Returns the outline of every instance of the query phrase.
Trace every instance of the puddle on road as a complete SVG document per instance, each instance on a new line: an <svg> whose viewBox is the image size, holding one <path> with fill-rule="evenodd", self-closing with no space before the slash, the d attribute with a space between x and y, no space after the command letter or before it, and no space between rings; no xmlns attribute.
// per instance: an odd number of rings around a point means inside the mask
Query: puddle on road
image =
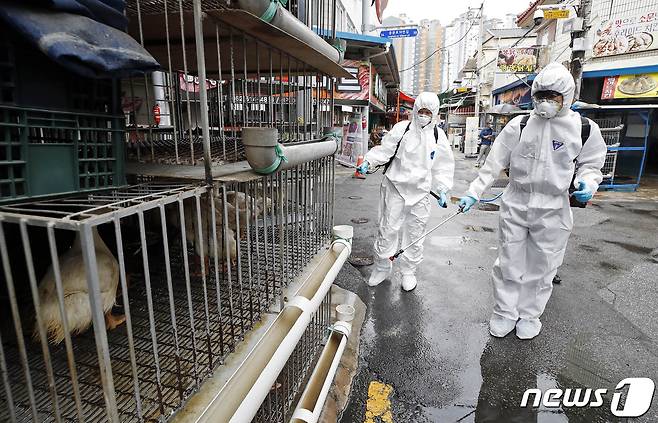
<svg viewBox="0 0 658 423"><path fill-rule="evenodd" d="M458 248L464 245L479 242L478 240L464 236L433 236L428 240L429 244L435 247L442 248L452 248L450 249Z"/></svg>
<svg viewBox="0 0 658 423"><path fill-rule="evenodd" d="M652 248L637 245L633 244L616 241L604 240L605 243L616 245L630 252L640 254L649 254L652 252Z"/></svg>
<svg viewBox="0 0 658 423"><path fill-rule="evenodd" d="M608 262L600 261L599 264L601 268L609 270L619 270L619 267L614 264Z"/></svg>
<svg viewBox="0 0 658 423"><path fill-rule="evenodd" d="M600 250L599 248L584 244L580 244L580 249L581 249L588 252L600 252Z"/></svg>

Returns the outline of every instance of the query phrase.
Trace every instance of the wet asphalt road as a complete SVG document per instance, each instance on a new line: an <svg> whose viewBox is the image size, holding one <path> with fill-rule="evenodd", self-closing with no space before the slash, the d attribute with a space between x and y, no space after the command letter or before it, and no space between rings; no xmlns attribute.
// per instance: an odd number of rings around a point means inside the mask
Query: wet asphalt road
<svg viewBox="0 0 658 423"><path fill-rule="evenodd" d="M498 211L474 210L453 220L426 240L424 261L418 271L419 288L409 294L400 290L399 272L376 288L368 288L363 280L370 274L371 266L344 269L338 279L338 284L357 293L369 307L362 333L359 366L347 407L341 419L342 423L363 422L374 414L368 401L368 388L374 380L392 388L383 406L389 407L394 422L592 422L621 421L610 413L610 397L601 408L520 408L523 391L530 388L607 388L612 392L619 381L627 377L648 377L658 382L658 259L650 253L658 247L658 203L637 201L618 203L609 194L604 201L595 201L591 208L574 210L575 226L564 263L559 272L563 280L555 289L542 320L544 327L540 336L531 341L521 341L512 334L501 340L489 337L487 323L491 312L492 296L489 274L496 256ZM366 181L351 179L352 169L337 166L335 224L352 224L355 229L353 257L369 257L376 229L377 209L381 174L371 175ZM465 160L457 157L456 185L451 195L460 196L475 173L471 160ZM631 421L658 422L658 399L654 396L652 407L643 417ZM437 223L457 208L453 203L448 210L435 208L429 226ZM354 224L351 219L368 218L366 223ZM380 416L368 422L389 421Z"/></svg>

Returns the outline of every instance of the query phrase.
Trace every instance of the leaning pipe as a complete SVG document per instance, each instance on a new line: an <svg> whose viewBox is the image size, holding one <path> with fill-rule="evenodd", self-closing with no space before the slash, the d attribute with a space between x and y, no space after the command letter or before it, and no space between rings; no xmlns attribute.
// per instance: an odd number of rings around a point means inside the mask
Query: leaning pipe
<svg viewBox="0 0 658 423"><path fill-rule="evenodd" d="M316 423L319 419L348 341L352 326L351 320L354 314L354 309L351 305L343 304L336 307L340 317L340 307L351 309L348 319L339 317L337 322L331 327L331 333L312 374L294 412L290 422L293 423Z"/></svg>
<svg viewBox="0 0 658 423"><path fill-rule="evenodd" d="M311 321L313 315L319 307L351 252L351 237L337 236L330 248L293 298L286 304L273 323L245 360L204 410L196 422L224 422L239 423L251 421L255 416L260 406L267 396L276 380ZM335 233L345 228L335 227Z"/></svg>
<svg viewBox="0 0 658 423"><path fill-rule="evenodd" d="M259 17L267 22L288 33L309 45L336 63L342 60L342 55L344 51L343 41L341 44L339 40L334 40L335 46L331 45L313 31L282 6L279 1L261 0L238 0L237 4L239 8Z"/></svg>
<svg viewBox="0 0 658 423"><path fill-rule="evenodd" d="M278 143L278 133L276 128L242 127L242 142L245 147L245 152L248 163L255 172L266 175L281 170L292 168L300 164L335 154L338 149L339 145L337 138L333 136L328 136L323 141L285 145Z"/></svg>

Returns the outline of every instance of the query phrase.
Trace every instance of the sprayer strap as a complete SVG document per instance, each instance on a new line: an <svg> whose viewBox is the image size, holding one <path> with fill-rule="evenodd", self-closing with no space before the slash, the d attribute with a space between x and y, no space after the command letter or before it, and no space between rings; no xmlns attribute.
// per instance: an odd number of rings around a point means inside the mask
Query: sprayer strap
<svg viewBox="0 0 658 423"><path fill-rule="evenodd" d="M275 15L278 9L278 5L280 4L285 7L287 3L288 0L271 0L269 5L268 7L260 18L265 21L269 23L271 22Z"/></svg>
<svg viewBox="0 0 658 423"><path fill-rule="evenodd" d="M345 53L346 49L342 47L339 37L333 40L332 47L338 51L340 53Z"/></svg>
<svg viewBox="0 0 658 423"><path fill-rule="evenodd" d="M271 165L264 168L254 168L253 170L257 173L266 175L272 173L278 169L282 162L288 162L288 160L284 153L283 149L280 143L275 146L276 157Z"/></svg>

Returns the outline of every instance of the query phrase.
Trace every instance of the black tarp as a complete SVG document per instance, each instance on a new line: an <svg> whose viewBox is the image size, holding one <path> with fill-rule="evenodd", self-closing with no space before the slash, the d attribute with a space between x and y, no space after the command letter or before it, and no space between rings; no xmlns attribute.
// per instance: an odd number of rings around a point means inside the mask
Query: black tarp
<svg viewBox="0 0 658 423"><path fill-rule="evenodd" d="M123 13L126 3L122 0L25 0L21 1L0 1L0 19L6 22L10 28L57 63L81 76L96 78L122 77L142 72L149 72L159 69L159 64L138 42L124 32L127 22Z"/></svg>

